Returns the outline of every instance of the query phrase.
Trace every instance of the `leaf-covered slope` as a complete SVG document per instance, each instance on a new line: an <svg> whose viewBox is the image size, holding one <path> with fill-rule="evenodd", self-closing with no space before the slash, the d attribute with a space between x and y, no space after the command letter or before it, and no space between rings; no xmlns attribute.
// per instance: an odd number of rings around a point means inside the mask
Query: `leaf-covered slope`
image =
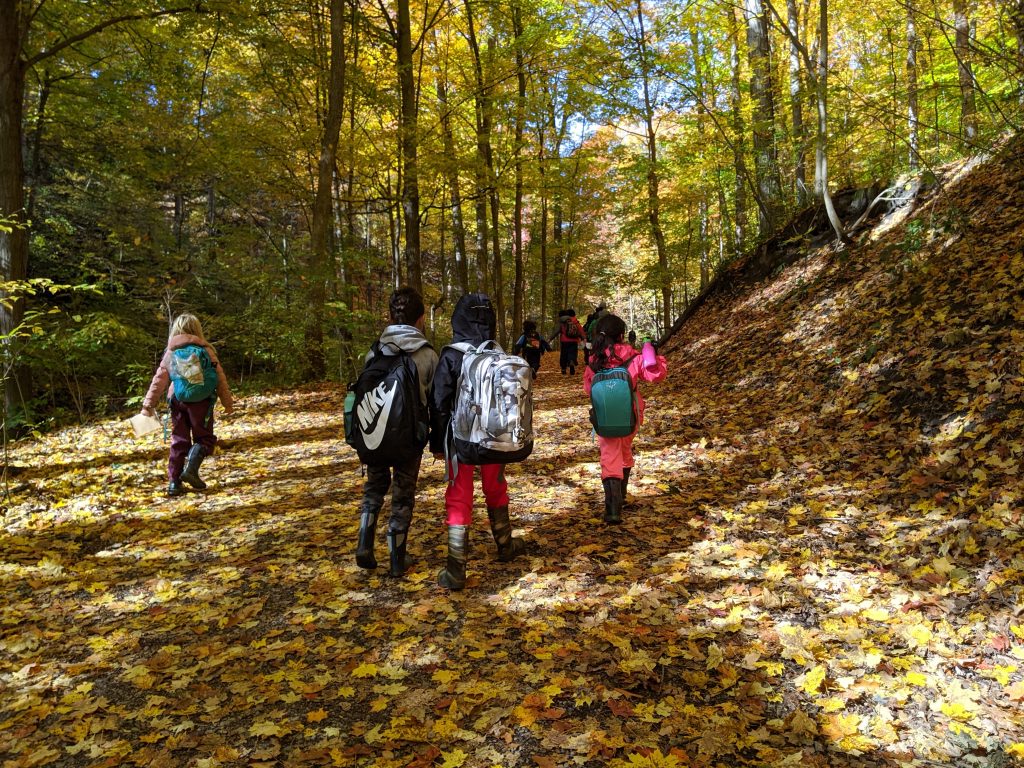
<svg viewBox="0 0 1024 768"><path fill-rule="evenodd" d="M68 431L16 447L11 500L0 536L0 753L4 766L614 766L753 766L1010 765L1024 753L1024 620L1020 466L1024 185L1018 147L967 176L906 223L846 257L817 253L765 281L713 297L669 345L670 380L652 388L624 526L602 524L597 459L578 378L560 377L548 358L537 384L537 453L509 471L514 525L532 543L525 559L497 563L481 507L472 531L468 589L452 594L434 585L444 552L443 479L437 463L424 463L410 545L417 563L402 581L357 569L353 556L361 475L353 454L340 440L342 392L332 389L252 397L218 429L225 449L203 467L211 489L171 501L163 497L165 446L155 437L133 442L119 423Z"/></svg>

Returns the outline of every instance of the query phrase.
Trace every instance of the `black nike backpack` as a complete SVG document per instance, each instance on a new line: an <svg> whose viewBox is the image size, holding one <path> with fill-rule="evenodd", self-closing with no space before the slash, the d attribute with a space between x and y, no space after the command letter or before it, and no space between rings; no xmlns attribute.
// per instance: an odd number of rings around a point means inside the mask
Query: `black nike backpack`
<svg viewBox="0 0 1024 768"><path fill-rule="evenodd" d="M362 371L353 388L355 396L352 405L351 418L346 418L346 442L356 450L362 463L371 466L394 466L403 464L421 454L427 442L428 432L427 409L421 402L417 367L408 352L399 350L398 354L384 355L378 341L372 347L373 355Z"/></svg>

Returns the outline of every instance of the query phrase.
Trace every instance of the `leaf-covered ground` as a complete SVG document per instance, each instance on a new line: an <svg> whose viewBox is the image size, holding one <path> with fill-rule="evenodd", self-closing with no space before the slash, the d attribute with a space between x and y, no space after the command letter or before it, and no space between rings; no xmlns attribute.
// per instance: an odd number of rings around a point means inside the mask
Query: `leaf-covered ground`
<svg viewBox="0 0 1024 768"><path fill-rule="evenodd" d="M1024 176L1018 143L849 255L821 251L756 284L735 273L668 346L671 376L649 390L649 409L624 526L600 523L601 487L578 380L543 370L537 389L538 445L530 461L509 470L514 525L531 543L527 558L498 564L481 506L471 535L470 582L461 594L434 585L444 552L441 470L426 459L410 546L417 563L402 581L356 568L353 555L361 479L358 464L339 438L342 391L330 388L250 398L218 429L226 448L204 466L210 490L171 500L163 497L166 448L157 436L135 442L120 422L73 430L16 446L0 544L0 752L3 768L27 766L750 766L1013 765L1024 757L1024 489L1020 480L1024 430Z"/></svg>

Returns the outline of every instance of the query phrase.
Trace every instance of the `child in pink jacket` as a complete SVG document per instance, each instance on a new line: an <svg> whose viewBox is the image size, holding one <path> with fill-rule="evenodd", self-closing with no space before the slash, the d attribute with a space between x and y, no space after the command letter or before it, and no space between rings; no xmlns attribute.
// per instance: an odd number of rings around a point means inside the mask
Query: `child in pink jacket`
<svg viewBox="0 0 1024 768"><path fill-rule="evenodd" d="M584 390L589 397L595 373L603 369L618 367L626 367L635 390L639 381L654 382L662 380L667 374L666 358L656 354L654 363L650 368L644 364L643 357L625 340L626 326L622 319L612 314L607 314L598 321L595 329L592 353L584 373ZM632 445L636 435L636 430L626 437L597 437L600 449L602 482L605 494L605 522L617 524L621 522L621 511L624 503L629 476L634 463ZM636 418L637 430L643 422L645 402L637 390L636 395Z"/></svg>
<svg viewBox="0 0 1024 768"><path fill-rule="evenodd" d="M167 390L172 425L168 472L169 479L168 496L178 496L184 492L182 481L197 489L203 489L207 486L199 477L198 471L204 457L212 454L217 440L213 432L213 406L218 396L224 406L226 415L233 412L233 398L215 350L205 339L200 321L193 315L185 313L178 316L172 324L167 347L144 399L141 413L151 417L155 416L155 405ZM216 390L206 399L196 402L184 402L175 397L175 386L171 369L174 365L174 352L191 345L203 348L216 372Z"/></svg>

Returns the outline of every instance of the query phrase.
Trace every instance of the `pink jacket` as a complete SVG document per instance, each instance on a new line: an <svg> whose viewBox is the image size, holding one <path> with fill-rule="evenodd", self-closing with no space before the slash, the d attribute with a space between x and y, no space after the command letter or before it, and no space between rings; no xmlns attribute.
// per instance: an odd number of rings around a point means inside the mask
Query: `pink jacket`
<svg viewBox="0 0 1024 768"><path fill-rule="evenodd" d="M155 374L143 402L143 406L152 409L160 398L169 387L168 400L174 394L169 369L172 350L191 344L203 346L209 355L211 360L216 368L218 380L217 394L222 404L229 409L233 408L233 398L227 380L215 350L212 345L200 338L189 334L181 334L171 337Z"/></svg>
<svg viewBox="0 0 1024 768"><path fill-rule="evenodd" d="M610 364L605 367L613 367L624 364L630 375L635 389L638 381L655 382L662 380L667 374L667 362L665 356L657 355L658 366L652 370L647 369L643 364L642 356L630 345L626 343L618 343L612 348ZM592 381L595 373L588 364L584 370L583 384L586 394L590 396ZM637 388L636 396L637 406L637 419L638 425L643 423L643 417L645 402Z"/></svg>

